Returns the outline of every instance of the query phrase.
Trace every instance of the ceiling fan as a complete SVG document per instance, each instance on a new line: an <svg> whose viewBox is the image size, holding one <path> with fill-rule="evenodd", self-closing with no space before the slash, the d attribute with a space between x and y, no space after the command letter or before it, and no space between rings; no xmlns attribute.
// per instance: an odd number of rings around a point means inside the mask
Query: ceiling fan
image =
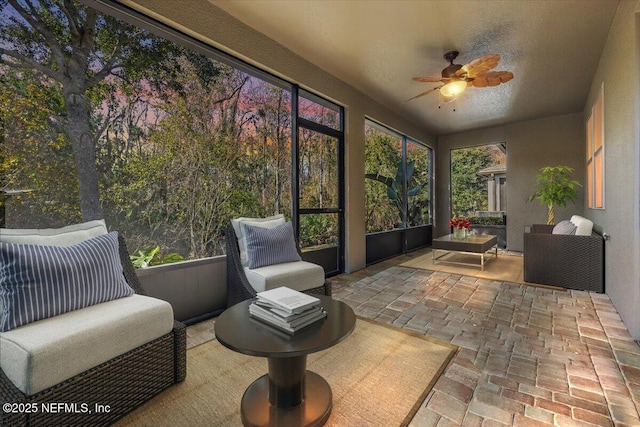
<svg viewBox="0 0 640 427"><path fill-rule="evenodd" d="M444 101L447 102L454 100L469 86L480 87L492 87L507 82L513 78L513 73L508 71L490 71L497 66L500 59L500 55L494 54L489 54L473 60L466 65L454 64L453 62L459 54L458 50L445 53L443 58L451 64L441 71L441 77L414 77L413 81L424 82L442 83L440 85L430 89L411 98L408 101L421 97L435 91L439 91Z"/></svg>

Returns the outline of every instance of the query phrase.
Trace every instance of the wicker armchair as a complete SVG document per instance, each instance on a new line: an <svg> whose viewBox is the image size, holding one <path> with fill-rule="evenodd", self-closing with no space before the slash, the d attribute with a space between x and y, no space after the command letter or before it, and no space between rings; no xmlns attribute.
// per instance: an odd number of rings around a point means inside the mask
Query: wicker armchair
<svg viewBox="0 0 640 427"><path fill-rule="evenodd" d="M8 413L0 410L0 426L62 426L69 427L108 426L173 384L183 381L186 376L186 328L182 323L175 321L173 330L167 334L67 380L33 395L27 396L17 389L0 369L0 400L4 403L28 404L32 408L37 407L38 411L31 413L23 411ZM119 236L119 250L126 280L136 293L144 295L144 291L131 264L124 240ZM46 413L41 410L41 403L57 403L55 402L87 404L92 413L73 413L75 412ZM96 404L108 405L109 411L99 412L94 410Z"/></svg>
<svg viewBox="0 0 640 427"><path fill-rule="evenodd" d="M236 234L232 226L228 226L225 234L226 252L227 290L227 308L238 303L256 296L256 292L249 282L245 274L244 269L241 263L239 248ZM331 295L331 283L325 279L324 285L304 291L305 293L314 294L319 294L329 296ZM298 251L302 257L302 254L298 245Z"/></svg>
<svg viewBox="0 0 640 427"><path fill-rule="evenodd" d="M599 292L604 292L604 240L602 236L594 232L589 236L566 235L552 234L553 225L536 225L531 226L531 233L524 233L524 278L526 282L551 285L574 289Z"/></svg>

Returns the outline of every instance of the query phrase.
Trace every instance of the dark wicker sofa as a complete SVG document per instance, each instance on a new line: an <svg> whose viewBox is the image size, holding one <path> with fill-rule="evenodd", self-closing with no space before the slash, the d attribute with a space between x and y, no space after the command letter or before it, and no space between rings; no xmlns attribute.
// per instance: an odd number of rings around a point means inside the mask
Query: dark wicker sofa
<svg viewBox="0 0 640 427"><path fill-rule="evenodd" d="M256 292L249 282L246 276L241 262L237 236L233 227L229 226L226 230L225 234L226 254L227 286L227 308L233 305L256 296ZM304 291L305 293L326 295L331 296L331 283L325 279L324 285ZM303 256L298 245L298 253Z"/></svg>
<svg viewBox="0 0 640 427"><path fill-rule="evenodd" d="M173 330L167 334L54 386L33 395L27 396L17 389L0 369L0 400L2 404L11 403L19 410L9 413L0 410L0 426L44 426L77 427L108 426L127 413L133 410L166 388L185 379L186 375L186 330L184 324L175 321ZM119 236L119 250L126 280L136 293L144 295L144 291L131 264L124 240ZM78 404L76 411L64 410L58 413L46 413L42 411L41 403L57 403L57 402ZM94 410L96 404L109 409L99 413ZM81 404L87 404L92 413L82 411Z"/></svg>
<svg viewBox="0 0 640 427"><path fill-rule="evenodd" d="M593 232L588 236L552 234L553 225L542 225L536 224L531 227L531 232L524 234L524 281L534 283L551 285L574 289L599 292L604 292L604 238L600 234Z"/></svg>

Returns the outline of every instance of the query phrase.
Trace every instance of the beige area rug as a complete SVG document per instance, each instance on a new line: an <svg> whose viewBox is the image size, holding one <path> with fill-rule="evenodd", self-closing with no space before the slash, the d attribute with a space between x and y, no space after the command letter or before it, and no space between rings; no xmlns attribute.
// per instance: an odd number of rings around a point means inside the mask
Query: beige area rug
<svg viewBox="0 0 640 427"><path fill-rule="evenodd" d="M523 256L499 255L497 259L492 251L485 254L485 263L484 270L480 270L480 256L451 252L439 260L434 264L432 258L432 254L430 251L420 256L400 264L400 266L428 270L464 275L493 280L520 283L524 283L523 272ZM468 263L478 265L472 266L460 265L444 261L454 261ZM444 251L436 251L437 256L444 254Z"/></svg>
<svg viewBox="0 0 640 427"><path fill-rule="evenodd" d="M333 408L327 426L400 426L407 425L457 350L456 346L400 329L358 318L354 332L344 341L329 349L309 355L307 368L323 376L331 386L333 394ZM115 426L241 426L240 403L245 389L256 379L267 373L267 359L248 356L231 351L213 340L187 350L187 377L185 381L170 388L118 422Z"/></svg>

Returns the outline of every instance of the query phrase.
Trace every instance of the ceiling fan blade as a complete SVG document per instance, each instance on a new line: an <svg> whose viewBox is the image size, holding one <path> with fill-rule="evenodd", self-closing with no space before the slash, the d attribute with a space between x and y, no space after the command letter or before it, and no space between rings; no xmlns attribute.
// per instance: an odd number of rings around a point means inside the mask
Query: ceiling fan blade
<svg viewBox="0 0 640 427"><path fill-rule="evenodd" d="M481 74L485 73L489 71L497 66L500 60L500 55L496 54L489 54L476 59L463 66L455 74L459 77L466 74L467 77L473 78Z"/></svg>
<svg viewBox="0 0 640 427"><path fill-rule="evenodd" d="M492 71L494 72L489 72L476 76L472 82L474 87L491 87L496 86L502 83L505 83L512 79L513 79L513 73L508 71Z"/></svg>
<svg viewBox="0 0 640 427"><path fill-rule="evenodd" d="M419 94L411 98L404 102L407 102L412 100L426 95L440 89L443 86L441 85Z"/></svg>
<svg viewBox="0 0 640 427"><path fill-rule="evenodd" d="M414 81L423 82L440 82L442 79L442 77L432 77L426 76L428 77L414 77L413 79Z"/></svg>

